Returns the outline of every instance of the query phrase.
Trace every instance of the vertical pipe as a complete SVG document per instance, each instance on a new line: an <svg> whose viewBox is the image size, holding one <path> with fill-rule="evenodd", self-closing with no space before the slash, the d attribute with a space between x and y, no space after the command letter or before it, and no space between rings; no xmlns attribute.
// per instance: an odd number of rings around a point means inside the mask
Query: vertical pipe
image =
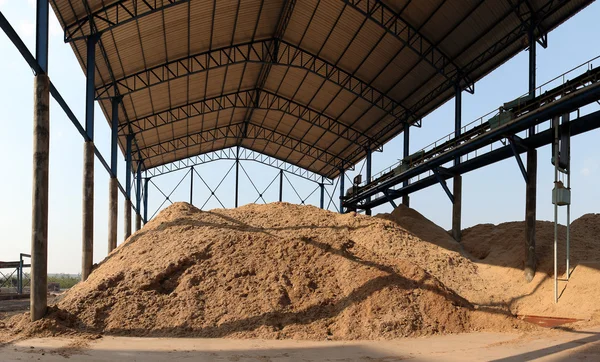
<svg viewBox="0 0 600 362"><path fill-rule="evenodd" d="M320 185L320 208L323 209L324 209L325 190L324 183L324 177L322 177Z"/></svg>
<svg viewBox="0 0 600 362"><path fill-rule="evenodd" d="M141 229L141 196L142 198L141 191L141 184L142 180L141 177L141 173L142 161L140 160L137 165L136 176L136 216L135 231L137 231Z"/></svg>
<svg viewBox="0 0 600 362"><path fill-rule="evenodd" d="M144 226L148 221L148 189L149 179L147 176L144 180L144 199L143 203L144 211L144 218L143 216Z"/></svg>
<svg viewBox="0 0 600 362"><path fill-rule="evenodd" d="M409 156L410 136L410 125L406 122L405 124L404 122L403 137L403 158L407 158ZM410 207L410 198L408 194L402 196L402 204L406 206L406 207ZM403 181L403 187L407 187L408 185L408 180Z"/></svg>
<svg viewBox="0 0 600 362"><path fill-rule="evenodd" d="M340 171L340 180L339 185L340 183L339 193L340 191L339 211L340 213L344 213L343 206L344 187L345 177L345 172L343 168L341 168Z"/></svg>
<svg viewBox="0 0 600 362"><path fill-rule="evenodd" d="M536 267L535 244L536 208L537 180L537 152L534 148L527 152L527 170L526 197L526 254L525 277L528 282L532 280L535 274ZM529 58L529 93L535 97L536 77L536 40L534 36L533 23L528 35L530 47ZM529 137L535 133L535 125L529 129Z"/></svg>
<svg viewBox="0 0 600 362"><path fill-rule="evenodd" d="M109 180L109 209L108 232L108 253L115 249L117 245L118 210L118 182L117 178L118 152L118 131L119 121L118 112L120 100L120 97L114 97L112 100L111 136L111 176Z"/></svg>
<svg viewBox="0 0 600 362"><path fill-rule="evenodd" d="M453 177L453 199L454 197L452 215L452 233L455 240L459 242L461 241L461 235L462 193L462 178L459 174ZM462 90L458 84L455 86L455 136L456 142L455 146L458 146L458 140L461 135L462 104ZM460 162L460 156L454 159L454 165L457 166Z"/></svg>
<svg viewBox="0 0 600 362"><path fill-rule="evenodd" d="M34 79L33 159L32 222L31 253L31 270L30 315L32 321L36 321L45 315L47 307L47 264L48 198L49 150L49 129L50 125L49 118L49 77L45 74L38 74ZM40 25L38 24L38 33Z"/></svg>
<svg viewBox="0 0 600 362"><path fill-rule="evenodd" d="M83 194L83 206L82 210L83 214L82 249L82 280L85 281L91 272L93 261L93 239L94 207L94 112L95 90L95 58L97 35L87 37L86 80L85 126L87 138L84 147Z"/></svg>
<svg viewBox="0 0 600 362"><path fill-rule="evenodd" d="M236 150L236 164L235 183L235 208L239 207L238 206L239 186L239 145Z"/></svg>
<svg viewBox="0 0 600 362"><path fill-rule="evenodd" d="M284 170L280 169L279 176L279 202L282 202L283 198L283 180L284 174L283 176L283 171Z"/></svg>
<svg viewBox="0 0 600 362"><path fill-rule="evenodd" d="M132 207L131 202L131 188L132 166L132 144L133 136L128 134L126 142L126 178L124 210L124 240L127 240L131 234L132 231L131 226L131 211Z"/></svg>
<svg viewBox="0 0 600 362"><path fill-rule="evenodd" d="M194 171L194 167L192 166L190 170L190 193L189 202L192 206L193 204L193 189Z"/></svg>
<svg viewBox="0 0 600 362"><path fill-rule="evenodd" d="M371 182L372 161L372 152L370 148L367 149L366 160L366 182L367 184ZM371 215L371 210L372 209L368 208L364 210L366 215ZM368 203L372 200L369 196L366 200L367 204Z"/></svg>

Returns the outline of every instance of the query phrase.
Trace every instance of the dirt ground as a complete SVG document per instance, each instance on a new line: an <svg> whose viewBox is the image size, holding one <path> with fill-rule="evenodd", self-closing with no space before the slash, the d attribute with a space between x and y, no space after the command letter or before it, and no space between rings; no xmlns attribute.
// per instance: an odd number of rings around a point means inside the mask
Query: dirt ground
<svg viewBox="0 0 600 362"><path fill-rule="evenodd" d="M389 341L325 341L205 339L173 338L106 337L85 343L67 338L29 339L0 347L1 361L63 361L67 359L79 361L107 361L131 360L152 362L165 361L237 361L241 362L344 361L373 361L377 362L412 361L492 361L513 362L530 360L543 361L600 361L600 328L574 332L567 330L551 330L525 335L505 333L478 333L411 338Z"/></svg>

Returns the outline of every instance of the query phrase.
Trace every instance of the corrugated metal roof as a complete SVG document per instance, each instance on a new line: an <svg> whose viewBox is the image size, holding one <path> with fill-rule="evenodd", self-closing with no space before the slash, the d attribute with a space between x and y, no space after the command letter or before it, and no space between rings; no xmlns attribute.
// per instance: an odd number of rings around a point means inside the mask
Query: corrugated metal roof
<svg viewBox="0 0 600 362"><path fill-rule="evenodd" d="M51 0L52 6L85 72L86 37L94 33L100 34L96 56L96 95L108 120L111 116L111 96L123 96L119 112L119 142L122 149L128 134L135 136L133 153L146 169L200 154L240 145L330 178L364 158L368 148L375 149L402 131L404 122L414 123L454 96L454 86L467 87L527 47L527 32L533 23L538 35L548 32L589 4L592 0L511 0L501 1L465 0L301 0L151 0Z"/></svg>

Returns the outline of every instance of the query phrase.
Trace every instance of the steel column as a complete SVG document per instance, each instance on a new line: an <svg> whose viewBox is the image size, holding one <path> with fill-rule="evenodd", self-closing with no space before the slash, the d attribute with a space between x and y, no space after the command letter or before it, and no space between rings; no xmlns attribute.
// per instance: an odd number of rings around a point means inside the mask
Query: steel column
<svg viewBox="0 0 600 362"><path fill-rule="evenodd" d="M322 182L318 185L320 185L320 208L323 209L324 209L325 190L324 183L323 184L324 178L325 177L322 177Z"/></svg>
<svg viewBox="0 0 600 362"><path fill-rule="evenodd" d="M144 213L143 219L144 223L144 226L148 221L148 190L149 182L150 178L146 177L144 180L144 197L143 201Z"/></svg>
<svg viewBox="0 0 600 362"><path fill-rule="evenodd" d="M453 238L457 241L461 242L461 237L462 195L462 178L459 174L453 177L453 198L452 221L452 232ZM458 140L461 135L462 111L462 90L458 84L455 88L455 139ZM457 156L454 160L454 166L460 165L460 156Z"/></svg>
<svg viewBox="0 0 600 362"><path fill-rule="evenodd" d="M118 211L118 182L117 178L118 152L118 131L119 121L118 112L121 99L120 97L114 97L112 100L111 137L111 157L109 187L109 209L108 232L108 253L115 249L117 245Z"/></svg>
<svg viewBox="0 0 600 362"><path fill-rule="evenodd" d="M371 180L372 168L372 152L370 148L367 149L366 160L366 181L368 184ZM371 210L372 209L368 208L364 210L366 215L371 215ZM368 197L366 202L370 202L371 198L369 197Z"/></svg>
<svg viewBox="0 0 600 362"><path fill-rule="evenodd" d="M284 175L283 174L283 170L280 169L279 178L279 202L282 202L283 198L283 179Z"/></svg>
<svg viewBox="0 0 600 362"><path fill-rule="evenodd" d="M340 168L340 173L339 178L340 176L340 183L339 181L340 186L339 190L340 194L339 200L339 211L340 213L344 213L343 206L344 186L345 176L345 172L343 168L341 170Z"/></svg>
<svg viewBox="0 0 600 362"><path fill-rule="evenodd" d="M409 156L410 137L410 126L408 123L404 123L403 136L403 158L405 158ZM410 207L410 198L408 194L402 197L402 204L406 206L406 207ZM403 187L407 187L408 185L408 180L403 181Z"/></svg>
<svg viewBox="0 0 600 362"><path fill-rule="evenodd" d="M141 184L142 180L141 175L141 170L142 162L141 160L138 164L136 172L136 216L135 231L137 231L141 229L141 193Z"/></svg>
<svg viewBox="0 0 600 362"><path fill-rule="evenodd" d="M239 187L239 146L237 146L236 151L236 164L235 183L235 206L237 209L238 205Z"/></svg>
<svg viewBox="0 0 600 362"><path fill-rule="evenodd" d="M91 272L93 261L93 245L94 201L94 114L95 88L95 57L97 36L91 36L87 38L86 82L85 122L86 140L84 147L83 194L83 205L82 262L82 280L85 281Z"/></svg>
<svg viewBox="0 0 600 362"><path fill-rule="evenodd" d="M124 214L124 241L130 236L132 231L131 226L131 213L132 209L131 200L131 188L132 166L132 146L133 136L129 134L126 139L126 182L125 191Z"/></svg>
<svg viewBox="0 0 600 362"><path fill-rule="evenodd" d="M526 197L526 254L525 277L529 283L535 275L536 267L535 244L536 205L537 181L537 151L533 149L527 152L527 174ZM529 93L535 96L536 80L536 40L534 34L535 29L533 23L529 31L528 38L530 47L529 50ZM535 126L529 127L529 136L535 135Z"/></svg>
<svg viewBox="0 0 600 362"><path fill-rule="evenodd" d="M46 0L37 0L36 3L36 60L44 74L48 73L48 48L49 50L48 41L49 17L49 2Z"/></svg>
<svg viewBox="0 0 600 362"><path fill-rule="evenodd" d="M193 165L190 169L190 191L189 202L192 206L193 204L193 186L194 172L194 168Z"/></svg>
<svg viewBox="0 0 600 362"><path fill-rule="evenodd" d="M33 184L32 207L31 252L31 271L30 316L32 321L38 320L46 315L47 305L47 252L48 230L48 191L50 122L49 121L49 77L45 74L37 74L34 79L34 111L33 128L34 132L33 147ZM47 23L44 31L38 22L38 41L40 36L47 40ZM42 1L38 1L38 18L40 15L40 5ZM48 6L47 0L44 6Z"/></svg>

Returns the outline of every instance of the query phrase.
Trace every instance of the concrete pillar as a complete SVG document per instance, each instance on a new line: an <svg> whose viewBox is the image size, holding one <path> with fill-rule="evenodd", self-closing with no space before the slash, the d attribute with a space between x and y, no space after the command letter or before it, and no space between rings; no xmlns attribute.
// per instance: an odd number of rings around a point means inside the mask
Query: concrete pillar
<svg viewBox="0 0 600 362"><path fill-rule="evenodd" d="M452 214L452 234L454 239L459 242L461 241L461 229L462 191L462 176L458 175L454 176L453 183L453 194L454 200Z"/></svg>
<svg viewBox="0 0 600 362"><path fill-rule="evenodd" d="M403 158L405 158L409 156L410 137L410 125L407 123L404 124L403 135ZM410 198L408 194L407 194L402 197L402 204L406 206L406 207L410 207ZM408 180L403 181L403 187L407 187L408 185Z"/></svg>
<svg viewBox="0 0 600 362"><path fill-rule="evenodd" d="M109 209L108 232L108 254L117 247L117 241L118 207L118 179L111 177L109 180Z"/></svg>
<svg viewBox="0 0 600 362"><path fill-rule="evenodd" d="M124 240L126 240L131 236L132 230L131 225L132 227L132 213L131 215L132 207L132 203L130 199L126 199L124 203Z"/></svg>
<svg viewBox="0 0 600 362"><path fill-rule="evenodd" d="M529 283L535 275L536 267L535 238L536 213L537 165L537 150L529 150L527 156L527 174L526 197L526 249L525 278Z"/></svg>
<svg viewBox="0 0 600 362"><path fill-rule="evenodd" d="M141 224L142 218L140 213L138 211L136 214L135 231L137 231L141 229Z"/></svg>
<svg viewBox="0 0 600 362"><path fill-rule="evenodd" d="M85 281L91 272L92 264L93 266L93 246L94 196L94 144L91 140L84 143L84 159L83 182L83 205L82 210L83 222L82 245L82 280Z"/></svg>
<svg viewBox="0 0 600 362"><path fill-rule="evenodd" d="M46 314L47 306L47 262L48 206L49 154L49 77L45 74L39 74L34 79L34 114L33 127L34 131L33 138L33 179L32 202L31 267L31 279L30 312L31 320L35 321L41 318Z"/></svg>

